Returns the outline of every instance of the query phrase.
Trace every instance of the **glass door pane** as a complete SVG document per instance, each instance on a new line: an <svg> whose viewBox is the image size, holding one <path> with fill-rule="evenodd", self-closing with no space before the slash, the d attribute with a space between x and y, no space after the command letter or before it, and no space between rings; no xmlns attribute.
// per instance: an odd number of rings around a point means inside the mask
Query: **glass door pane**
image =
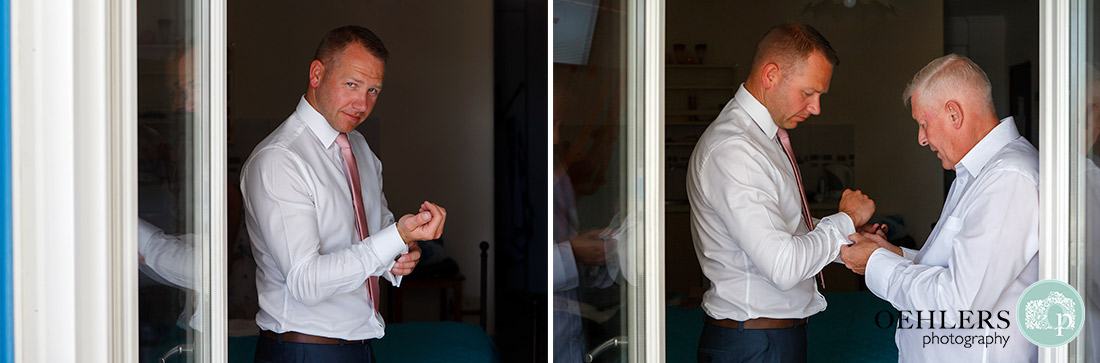
<svg viewBox="0 0 1100 363"><path fill-rule="evenodd" d="M1071 118L1069 123L1072 155L1070 161L1071 171L1071 240L1076 242L1071 246L1070 281L1080 292L1084 300L1086 313L1084 328L1070 348L1071 361L1090 362L1100 360L1100 167L1100 148L1097 144L1097 137L1100 133L1100 40L1097 21L1100 10L1096 0L1084 0L1075 2L1078 15L1070 25L1072 33L1071 39L1071 84L1075 84L1070 110Z"/></svg>
<svg viewBox="0 0 1100 363"><path fill-rule="evenodd" d="M138 200L139 314L139 358L141 362L156 362L165 357L170 362L201 361L205 351L200 334L210 331L210 297L203 266L209 266L211 201L210 196L210 122L208 109L210 81L204 78L204 59L209 51L204 32L203 0L180 0L160 1L142 0L137 3L138 160L137 173Z"/></svg>
<svg viewBox="0 0 1100 363"><path fill-rule="evenodd" d="M641 333L646 327L644 297L660 290L649 290L643 282L645 239L643 214L646 182L660 182L644 180L644 171L657 166L646 164L646 130L641 99L644 95L642 56L645 46L643 30L646 25L642 3L622 0L553 0L554 39L553 62L553 207L553 353L555 362L594 362L643 361L644 337Z"/></svg>

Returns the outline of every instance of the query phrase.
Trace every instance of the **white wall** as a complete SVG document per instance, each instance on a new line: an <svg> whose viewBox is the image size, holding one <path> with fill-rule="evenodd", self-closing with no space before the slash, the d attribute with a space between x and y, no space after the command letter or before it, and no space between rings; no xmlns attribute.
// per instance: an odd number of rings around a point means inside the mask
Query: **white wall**
<svg viewBox="0 0 1100 363"><path fill-rule="evenodd" d="M385 74L383 93L372 114L360 128L384 164L384 189L392 211L398 215L414 212L422 200L430 200L447 208L448 216L444 237L446 248L468 279L463 287L467 308L477 308L480 268L478 243L485 239L495 248L493 238L493 55L492 2L488 0L458 2L438 0L386 1L241 1L229 1L230 86L230 120L233 136L230 153L245 158L255 144L291 113L306 86L308 67L318 42L326 32L341 25L354 24L368 27L382 38L391 54ZM488 310L493 312L493 259L489 259ZM493 327L493 317L490 312L488 325Z"/></svg>
<svg viewBox="0 0 1100 363"><path fill-rule="evenodd" d="M941 2L890 1L897 9L898 16L851 18L815 15L803 12L807 2L800 0L723 2L719 1L679 0L667 4L667 48L671 53L673 43L685 43L690 50L697 43L709 43L704 61L709 64L739 64L737 78L743 80L749 68L755 43L770 27L789 21L805 22L815 27L831 42L841 61L833 75L829 92L822 99L823 113L808 120L813 124L852 124L855 132L855 185L875 200L879 214L903 214L908 228L919 245L924 242L939 214L943 200L942 170L935 156L916 142L916 127L908 108L902 104L901 94L911 76L931 60L943 54L943 11Z"/></svg>

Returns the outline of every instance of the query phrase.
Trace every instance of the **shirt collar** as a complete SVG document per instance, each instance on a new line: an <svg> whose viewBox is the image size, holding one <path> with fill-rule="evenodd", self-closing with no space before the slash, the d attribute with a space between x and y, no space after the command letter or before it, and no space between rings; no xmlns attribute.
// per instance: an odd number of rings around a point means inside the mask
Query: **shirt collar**
<svg viewBox="0 0 1100 363"><path fill-rule="evenodd" d="M298 105L297 105L295 114L305 123L326 149L332 145L339 134L339 131L333 129L326 119L302 96Z"/></svg>
<svg viewBox="0 0 1100 363"><path fill-rule="evenodd" d="M1000 124L993 129L978 142L955 166L956 171L963 171L968 173L972 176L977 176L980 172L993 156L1006 145L1014 140L1018 139L1020 136L1012 116L1000 120Z"/></svg>
<svg viewBox="0 0 1100 363"><path fill-rule="evenodd" d="M769 139L774 139L777 133L778 127L774 122L767 109L750 93L747 90L742 82L734 98L743 109L749 114L752 119Z"/></svg>

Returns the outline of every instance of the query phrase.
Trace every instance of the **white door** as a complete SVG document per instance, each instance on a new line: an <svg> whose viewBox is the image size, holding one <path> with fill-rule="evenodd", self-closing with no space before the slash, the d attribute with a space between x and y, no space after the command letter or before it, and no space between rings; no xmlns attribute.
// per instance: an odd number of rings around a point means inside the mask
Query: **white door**
<svg viewBox="0 0 1100 363"><path fill-rule="evenodd" d="M225 259L225 50L224 1L210 0L139 1L117 0L12 0L11 5L13 248L14 357L17 362L147 362L176 349L185 361L225 361L225 267ZM163 244L150 248L151 235Z"/></svg>

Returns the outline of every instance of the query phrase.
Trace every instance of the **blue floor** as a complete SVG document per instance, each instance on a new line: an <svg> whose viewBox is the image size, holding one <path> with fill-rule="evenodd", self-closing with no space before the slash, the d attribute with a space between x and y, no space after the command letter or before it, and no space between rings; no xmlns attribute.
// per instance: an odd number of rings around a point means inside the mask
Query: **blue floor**
<svg viewBox="0 0 1100 363"><path fill-rule="evenodd" d="M896 317L898 312L888 303L879 299L869 292L825 293L828 306L825 311L811 317L808 327L808 357L810 362L896 362L898 357L894 337L894 325L884 329L877 326L874 319L882 311L888 311ZM685 309L678 306L669 306L666 311L666 362L696 362L696 349L705 316L701 308ZM882 312L880 324L886 325L887 314Z"/></svg>
<svg viewBox="0 0 1100 363"><path fill-rule="evenodd" d="M377 362L465 362L494 363L499 361L499 355L495 344L479 326L455 322L409 322L397 324L387 324L385 337L372 343ZM228 362L253 362L255 347L258 336L232 337L229 340Z"/></svg>

